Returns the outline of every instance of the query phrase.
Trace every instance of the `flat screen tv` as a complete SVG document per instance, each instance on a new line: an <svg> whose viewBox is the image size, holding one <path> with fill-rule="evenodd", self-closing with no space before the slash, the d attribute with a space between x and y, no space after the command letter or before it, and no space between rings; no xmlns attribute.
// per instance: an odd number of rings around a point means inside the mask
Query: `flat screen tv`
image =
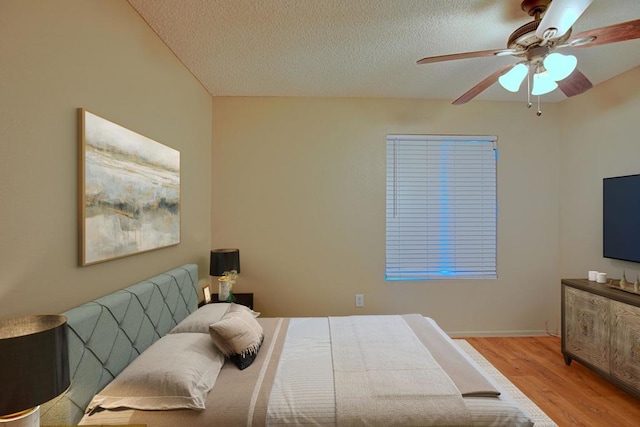
<svg viewBox="0 0 640 427"><path fill-rule="evenodd" d="M607 178L603 178L603 257L640 263L640 174Z"/></svg>

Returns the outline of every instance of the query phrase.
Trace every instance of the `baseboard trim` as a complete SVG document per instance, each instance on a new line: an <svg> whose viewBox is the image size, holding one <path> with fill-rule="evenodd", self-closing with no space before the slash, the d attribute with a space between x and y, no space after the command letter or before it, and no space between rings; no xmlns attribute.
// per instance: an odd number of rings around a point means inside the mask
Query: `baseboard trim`
<svg viewBox="0 0 640 427"><path fill-rule="evenodd" d="M546 336L551 335L545 330L511 330L507 331L445 331L449 336L453 338L476 337L521 337L542 336Z"/></svg>

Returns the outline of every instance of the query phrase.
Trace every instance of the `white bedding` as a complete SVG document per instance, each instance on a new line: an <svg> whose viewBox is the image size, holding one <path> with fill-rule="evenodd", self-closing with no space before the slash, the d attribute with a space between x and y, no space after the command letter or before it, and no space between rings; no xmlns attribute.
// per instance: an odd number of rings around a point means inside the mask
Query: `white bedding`
<svg viewBox="0 0 640 427"><path fill-rule="evenodd" d="M307 424L336 426L335 399L329 318L291 318L286 339L269 401L267 413L267 425L303 425ZM463 401L472 417L472 425L517 426L533 426L530 416L524 412L513 398L502 390L500 397L465 397ZM425 318L435 326L441 335L453 345L456 350L481 371L480 367L443 332L431 318ZM498 387L491 377L485 374L489 381Z"/></svg>
<svg viewBox="0 0 640 427"><path fill-rule="evenodd" d="M337 426L333 362L328 318L290 318L286 330L286 338L281 349L280 359L273 359L273 368L273 383L265 398L264 418L260 421L245 420L242 425L311 425ZM159 425L165 426L186 425L193 427L201 425L219 425L217 418L221 410L219 401L210 393L204 413L188 410L164 411L135 411L131 410L103 411L84 418L80 424L148 423L149 427ZM529 426L533 425L530 417L505 390L499 397L464 397L463 401L471 417L471 426ZM228 384L221 389L226 394L236 387L232 378L246 378L253 366L242 372L227 361L218 380L221 384ZM434 325L440 335L451 343L454 349L481 371L480 367L440 329L433 320L427 318L428 322ZM258 357L271 360L271 344L266 341ZM274 323L276 319L259 319L265 325ZM485 374L490 382L499 387L489 376ZM238 412L246 413L244 409L238 408ZM226 381L221 380L227 372ZM259 364L255 369L262 371ZM258 385L254 393L258 392Z"/></svg>
<svg viewBox="0 0 640 427"><path fill-rule="evenodd" d="M267 425L275 426L280 425L297 425L309 424L313 421L321 425L335 425L335 399L329 326L327 318L291 318L283 350L269 400L267 412ZM311 365L315 369L308 369Z"/></svg>

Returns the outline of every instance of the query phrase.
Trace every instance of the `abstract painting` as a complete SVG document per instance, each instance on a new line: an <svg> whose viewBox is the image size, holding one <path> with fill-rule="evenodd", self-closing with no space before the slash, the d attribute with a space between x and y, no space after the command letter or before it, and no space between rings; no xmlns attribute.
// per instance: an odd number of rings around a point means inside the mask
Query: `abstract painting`
<svg viewBox="0 0 640 427"><path fill-rule="evenodd" d="M80 108L78 112L79 132L79 264L84 266L178 244L180 243L180 152L174 149L125 128Z"/></svg>

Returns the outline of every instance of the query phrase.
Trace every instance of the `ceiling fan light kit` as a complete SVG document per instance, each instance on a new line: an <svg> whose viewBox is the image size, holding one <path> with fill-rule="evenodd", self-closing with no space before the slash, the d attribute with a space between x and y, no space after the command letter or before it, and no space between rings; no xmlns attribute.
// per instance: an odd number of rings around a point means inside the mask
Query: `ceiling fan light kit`
<svg viewBox="0 0 640 427"><path fill-rule="evenodd" d="M542 68L538 62L533 79L533 86L532 95L543 95L554 90L559 86L555 83L566 78L575 70L577 63L577 58L572 55L565 55L555 52L553 52L544 57ZM498 81L503 88L512 92L518 92L522 83L529 72L529 67L523 63L519 63L512 68L507 72L498 78Z"/></svg>
<svg viewBox="0 0 640 427"><path fill-rule="evenodd" d="M531 83L531 73L533 73L533 90L527 90L527 96L534 95L539 96L550 92L558 88L568 97L576 96L588 90L593 86L589 79L577 69L577 58L572 55L566 55L556 52L556 50L569 47L574 48L585 48L640 38L640 19L611 25L586 31L573 35L571 28L594 0L523 0L520 7L535 19L519 27L509 36L506 49L487 50L426 57L416 62L424 64L454 60L492 56L512 56L520 58L520 62L513 65L506 65L481 81L453 102L454 105L461 105L471 100L498 81L502 87L511 92L518 92L523 81L528 76L528 87ZM537 114L541 115L539 107Z"/></svg>

